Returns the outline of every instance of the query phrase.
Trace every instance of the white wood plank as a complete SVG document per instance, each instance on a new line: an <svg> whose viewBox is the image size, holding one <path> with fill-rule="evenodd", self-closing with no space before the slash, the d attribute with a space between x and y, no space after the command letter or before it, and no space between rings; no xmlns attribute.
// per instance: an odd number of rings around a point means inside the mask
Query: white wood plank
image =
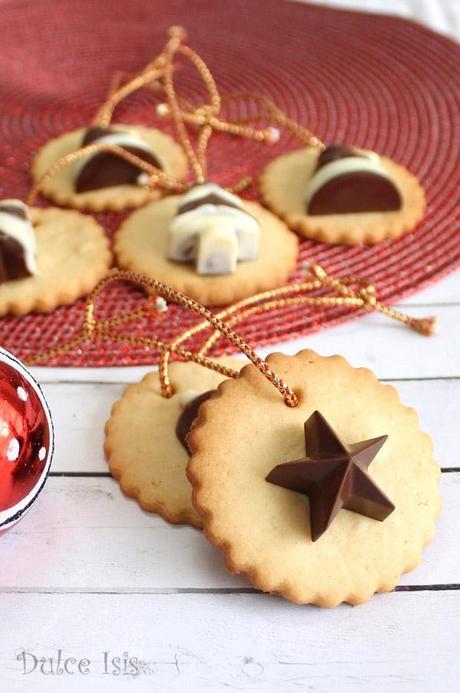
<svg viewBox="0 0 460 693"><path fill-rule="evenodd" d="M74 383L44 384L44 390L53 413L56 431L56 452L52 468L53 472L108 472L102 449L104 434L104 425L109 416L113 404L121 395L126 385L114 384ZM441 467L460 467L456 428L453 424L458 417L456 404L460 399L460 380L423 380L393 382L399 391L404 404L415 407L419 414L422 428L431 434L434 440L436 457Z"/></svg>
<svg viewBox="0 0 460 693"><path fill-rule="evenodd" d="M432 314L437 316L439 327L438 334L428 337L424 337L395 321L380 314L373 313L332 328L287 343L259 349L258 352L262 357L274 350L292 354L307 346L325 356L339 353L349 360L354 366L371 368L379 378L390 379L429 377L434 378L460 375L460 360L458 346L460 342L460 306L452 306L437 306L431 310L424 307L410 306L410 314L415 317L425 317Z"/></svg>
<svg viewBox="0 0 460 693"><path fill-rule="evenodd" d="M214 693L230 690L282 693L307 690L325 693L355 693L360 690L375 693L431 693L459 688L460 662L458 657L460 592L431 592L380 595L364 606L353 608L345 606L331 610L295 606L276 598L263 595L125 595L122 600L116 595L0 595L3 632L9 635L0 640L0 682L2 690L12 693L68 693L97 693L111 691ZM22 651L27 650L27 672L33 667L31 656L56 658L58 649L62 650L63 658L89 659L88 675L45 675L39 671L23 674ZM104 651L110 659L124 654L146 661L151 672L137 676L105 674Z"/></svg>
<svg viewBox="0 0 460 693"><path fill-rule="evenodd" d="M173 527L157 516L144 513L133 500L125 498L114 480L105 478L50 478L40 500L18 526L1 538L0 590L53 591L145 591L187 589L239 588L248 586L244 579L227 573L220 556L199 531L188 527ZM460 529L460 473L449 473L442 476L441 491L446 506L438 520L438 529L435 541L425 549L423 561L416 570L402 578L401 585L428 585L460 582L460 554L457 549Z"/></svg>
<svg viewBox="0 0 460 693"><path fill-rule="evenodd" d="M109 472L103 452L104 426L109 417L112 406L121 395L126 386L113 384L89 384L70 383L66 384L47 384L42 387L52 412L55 427L56 445L52 468L52 472Z"/></svg>
<svg viewBox="0 0 460 693"><path fill-rule="evenodd" d="M379 314L371 314L305 337L257 350L262 357L274 350L292 354L303 348L309 347L325 355L340 353L354 365L372 368L380 378L391 379L403 378L460 376L460 358L457 346L460 342L460 305L443 305L432 308L410 306L410 314L419 317L436 314L439 324L439 334L429 337L423 337L397 322ZM150 367L126 367L122 368L90 368L86 369L70 368L33 368L34 375L42 382L82 381L131 382L139 380Z"/></svg>

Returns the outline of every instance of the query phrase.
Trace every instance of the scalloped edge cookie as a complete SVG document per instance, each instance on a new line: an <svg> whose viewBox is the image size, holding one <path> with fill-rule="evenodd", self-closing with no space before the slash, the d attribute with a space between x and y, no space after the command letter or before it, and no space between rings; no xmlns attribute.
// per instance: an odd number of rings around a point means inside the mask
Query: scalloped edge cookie
<svg viewBox="0 0 460 693"><path fill-rule="evenodd" d="M119 228L115 237L114 250L119 267L144 274L161 281L186 294L206 306L229 304L259 292L279 287L285 284L291 271L295 270L298 253L298 241L296 235L289 230L281 220L255 202L243 201L245 209L259 221L261 229L259 255L256 260L238 263L236 272L232 274L211 276L199 275L192 265L167 260L168 225L176 212L181 196L173 195L154 202L133 213Z"/></svg>
<svg viewBox="0 0 460 693"><path fill-rule="evenodd" d="M381 384L370 370L353 367L341 356L321 357L309 349L292 356L273 354L267 358L271 366L297 393L300 405L293 409L286 406L276 390L252 364L242 369L237 380L223 382L213 397L203 403L188 439L193 452L186 472L193 487L193 502L202 517L206 537L223 552L226 565L231 572L244 573L255 586L266 592L276 593L296 603L333 607L344 601L354 605L367 601L375 592L392 591L402 573L413 569L419 562L422 548L432 539L435 529L434 520L441 506L438 488L440 469L433 458L431 438L420 431L416 411L401 404L395 387ZM369 469L370 475L395 504L396 509L383 523L346 510L341 510L325 534L315 543L311 542L307 500L304 496L266 482L265 477L277 463L305 456L303 422L316 409L322 412L343 440L351 443L389 433L388 440Z"/></svg>
<svg viewBox="0 0 460 693"><path fill-rule="evenodd" d="M308 215L305 211L304 199L308 181L313 173L319 153L316 148L304 148L279 156L264 168L259 179L259 192L264 202L272 211L285 220L288 226L304 237L330 244L356 245L361 243L373 245L387 239L395 239L413 230L424 216L426 206L425 193L415 176L404 167L385 157L381 156L381 162L398 186L402 194L403 206L399 211L333 215Z"/></svg>
<svg viewBox="0 0 460 693"><path fill-rule="evenodd" d="M79 212L54 208L31 208L31 217L37 239L37 275L0 284L0 316L11 314L20 316L33 312L50 312L59 306L70 305L80 298L90 293L111 267L112 257L109 247L109 242L102 227L92 218Z"/></svg>
<svg viewBox="0 0 460 693"><path fill-rule="evenodd" d="M110 211L116 212L141 206L153 199L157 199L160 195L159 191L147 189L141 186L128 185L116 186L83 193L75 193L73 182L73 171L75 164L70 164L56 173L42 188L42 195L53 200L58 205L95 212ZM117 123L109 126L115 130L119 129L139 135L152 149L164 163L165 172L180 180L186 176L188 168L187 159L180 146L169 136L156 129ZM41 147L32 163L32 176L35 182L39 181L44 174L58 159L80 148L85 128L81 128L54 138Z"/></svg>
<svg viewBox="0 0 460 693"><path fill-rule="evenodd" d="M112 476L117 480L123 492L128 496L134 498L145 511L158 514L171 524L188 524L197 528L202 528L201 519L192 504L192 490L186 476L186 467L189 457L176 436L175 429L181 411L180 396L187 390L195 390L200 393L216 387L226 377L194 363L175 362L170 365L171 380L175 388L175 394L169 399L162 397L158 372L149 372L140 382L127 387L119 400L113 405L110 417L105 426L104 450ZM240 368L246 361L228 357L216 360L236 369Z"/></svg>

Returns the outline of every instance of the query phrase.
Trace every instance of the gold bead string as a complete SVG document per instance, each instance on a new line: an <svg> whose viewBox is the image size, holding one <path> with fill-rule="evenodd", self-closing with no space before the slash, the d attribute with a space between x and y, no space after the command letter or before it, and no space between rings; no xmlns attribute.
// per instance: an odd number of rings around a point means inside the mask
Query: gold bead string
<svg viewBox="0 0 460 693"><path fill-rule="evenodd" d="M97 112L92 122L93 126L108 127L112 120L115 109L123 100L142 87L155 84L159 84L164 73L164 69L166 64L166 57L178 44L182 40L181 35L182 30L174 27L170 29L167 42L161 52L145 66L141 72L137 74L124 84L117 84L117 79L120 80L120 73L116 73L115 77L112 81L106 101L102 105Z"/></svg>
<svg viewBox="0 0 460 693"><path fill-rule="evenodd" d="M221 106L221 98L216 83L212 74L205 62L197 53L188 46L182 44L178 48L177 52L188 60L195 68L200 75L209 95L209 104L205 104L199 109L205 118L202 124L198 139L197 153L203 172L206 177L207 164L206 157L206 151L209 140L213 132L213 128L211 123L208 119L216 118L220 112Z"/></svg>
<svg viewBox="0 0 460 693"><path fill-rule="evenodd" d="M163 117L170 116L174 123L178 139L187 157L197 182L205 182L207 171L207 162L206 153L208 144L212 134L216 130L262 142L270 142L277 141L279 134L273 127L258 129L222 120L219 116L221 108L222 99L213 76L202 57L195 51L184 43L186 36L184 29L172 27L170 31L171 35L175 35L177 39L176 45L172 44L166 52L167 59L164 71L163 80L166 99L166 103L160 103L157 108L157 114ZM174 72L177 56L182 56L194 67L200 76L208 92L209 102L192 109L184 108L184 102L177 94L174 83ZM195 151L189 136L186 124L192 124L199 128L197 147ZM245 178L244 186L240 182L239 189L248 184Z"/></svg>
<svg viewBox="0 0 460 693"><path fill-rule="evenodd" d="M186 186L178 181L173 177L120 146L107 144L100 144L94 143L65 155L52 164L39 180L33 185L26 199L26 203L30 206L49 181L63 168L89 155L104 152L111 153L125 160L145 172L149 177L145 186L148 190L157 185L172 191L182 191L186 189Z"/></svg>
<svg viewBox="0 0 460 693"><path fill-rule="evenodd" d="M120 85L121 73L117 74L112 82L108 97L93 119L93 126L109 127L116 106L135 91L154 82L164 88L168 104L159 104L158 111L160 115L172 114L178 137L192 169L197 182L205 182L207 170L206 152L209 140L214 130L262 141L276 141L279 134L275 128L254 129L243 124L222 121L219 116L222 100L213 76L205 62L194 50L184 44L186 33L182 27L171 27L168 32L168 39L162 51L145 68L126 83ZM121 157L148 175L147 188L161 187L169 191L184 192L188 186L120 146L95 143L65 155L51 165L42 177L32 188L27 199L27 204L31 204L49 180L62 168L86 156L100 152L109 152ZM174 84L175 58L177 54L182 55L193 65L201 77L209 94L209 103L197 107L190 112L182 108ZM298 137L318 146L324 146L310 132L290 119L269 98L256 94L244 94L263 104L276 122L290 128ZM196 153L191 143L185 123L192 123L200 127ZM238 194L252 182L251 176L246 176L228 189ZM224 98L237 98L233 95Z"/></svg>
<svg viewBox="0 0 460 693"><path fill-rule="evenodd" d="M348 276L338 279L332 277L319 265L313 265L310 269L311 280L305 282L297 283L260 293L241 300L218 313L216 317L226 321L231 326L256 314L294 305L337 307L345 306L358 309L374 310L402 322L422 335L431 336L436 330L436 319L432 317L418 319L407 316L377 301L376 296L376 289L374 285L355 276ZM160 354L159 373L162 395L169 397L175 392L170 380L168 367L171 354L176 347L210 326L206 320L187 329L172 342L169 349ZM205 355L214 345L221 335L220 330L215 330L198 351L198 355ZM307 292L315 291L322 288L331 288L338 292L340 296L305 296ZM359 289L353 290L349 285L357 285Z"/></svg>
<svg viewBox="0 0 460 693"><path fill-rule="evenodd" d="M174 82L174 57L180 45L177 44L171 47L168 53L163 79L165 92L168 103L168 110L171 114L179 141L186 155L193 172L195 178L198 183L204 182L205 178L205 173L202 162L206 152L202 149L203 142L200 138L201 150L196 154L186 129L176 93ZM215 107L216 100L220 104L215 83L208 70L199 74L201 75L210 95L211 101L211 108ZM178 33L178 42L186 37L182 33ZM205 147L209 139L209 135L205 141ZM202 67L200 63L198 69ZM198 63L194 63L196 67Z"/></svg>
<svg viewBox="0 0 460 693"><path fill-rule="evenodd" d="M261 120L268 120L273 122L277 125L288 130L300 141L305 145L315 147L323 150L326 146L313 132L290 117L272 100L268 97L259 93L242 91L226 95L222 97L222 101L226 103L234 101L253 101L264 108L262 113L242 119L238 119L237 124L242 125L248 122L257 122Z"/></svg>
<svg viewBox="0 0 460 693"><path fill-rule="evenodd" d="M276 143L279 138L279 132L271 126L259 129L246 125L244 120L232 121L227 121L212 115L201 106L190 111L181 109L181 117L184 122L200 127L208 126L213 130L219 131L224 133L242 137L260 142ZM166 117L171 115L168 104L159 104L157 113L162 117ZM265 117L260 115L248 118L248 121L265 119ZM226 100L224 95L222 101Z"/></svg>
<svg viewBox="0 0 460 693"><path fill-rule="evenodd" d="M116 70L112 75L110 80L109 87L107 93L106 99L108 99L114 95L120 88L132 80L138 74L121 70Z"/></svg>
<svg viewBox="0 0 460 693"><path fill-rule="evenodd" d="M181 118L186 123L201 127L207 125L213 130L248 138L260 142L276 143L280 136L279 129L275 125L290 131L295 137L305 145L315 147L321 150L325 149L325 143L311 131L290 117L273 101L267 97L256 92L240 92L221 96L221 103L244 101L252 100L263 108L262 112L232 121L225 120L211 113L203 107L195 107L189 103L181 101ZM159 104L156 111L160 117L166 117L171 115L169 104ZM274 124L258 129L248 124L267 120Z"/></svg>
<svg viewBox="0 0 460 693"><path fill-rule="evenodd" d="M111 331L111 327L116 326L119 319L113 318L110 322L110 327L99 327L96 315L96 306L99 295L106 286L115 281L126 280L143 287L149 293L153 292L196 313L206 320L210 325L221 332L232 344L243 352L247 357L274 386L280 393L288 406L293 407L298 404L298 398L290 386L271 369L267 363L256 354L253 350L227 323L196 301L180 292L157 280L135 273L127 271L114 271L100 281L88 299L86 305L84 325L84 332L88 339L93 339L97 336L133 344L140 344L164 351L172 352L187 360L191 360L204 366L212 369L229 377L236 377L237 372L224 366L203 355L182 349L174 343L169 344L154 337L145 337L129 334L122 334Z"/></svg>
<svg viewBox="0 0 460 693"><path fill-rule="evenodd" d="M32 365L66 352L73 347L98 338L105 338L113 341L139 345L173 353L188 361L192 361L218 372L227 377L237 377L238 372L215 361L206 356L181 348L177 345L167 343L157 338L113 332L112 328L126 321L124 315L99 323L96 314L97 299L104 288L113 281L126 280L141 286L150 293L154 292L166 299L179 304L197 313L216 329L220 331L253 362L260 371L279 391L287 405L292 407L297 405L298 401L296 394L252 349L233 329L199 303L159 281L130 272L114 270L98 284L87 300L83 324L82 333L65 344L58 347L39 352L26 360ZM130 314L139 317L142 311L136 311Z"/></svg>
<svg viewBox="0 0 460 693"><path fill-rule="evenodd" d="M232 326L237 323L243 321L256 314L268 312L282 308L297 305L318 305L317 297L297 296L288 298L280 299L276 299L263 304L250 307L245 309L228 319L228 324ZM197 353L204 354L210 350L218 340L221 335L218 331L214 331L208 338L205 343ZM336 299L333 297L324 297L323 305L336 305Z"/></svg>
<svg viewBox="0 0 460 693"><path fill-rule="evenodd" d="M171 355L177 346L203 330L209 328L209 321L204 321L185 331L171 343L169 348L165 350L160 354L159 368L159 376L162 395L167 398L171 397L174 393L174 389L171 382L169 374L169 363ZM269 311L281 307L297 304L307 304L315 300L304 296L299 296L286 299L268 302L261 305L256 305L236 313L232 307L217 314L220 319L226 319L227 324L231 327L253 315ZM202 347L196 352L198 356L205 356L210 349L221 335L220 330L215 330L210 336ZM258 299L258 297L254 297L254 300Z"/></svg>
<svg viewBox="0 0 460 693"><path fill-rule="evenodd" d="M174 120L178 134L196 177L206 174L206 158L205 154L208 142L214 130L263 142L275 143L279 138L279 130L271 125L263 128L255 128L247 123L268 120L292 132L296 138L308 146L313 146L323 149L325 144L309 130L285 114L276 103L264 95L253 92L241 92L221 96L211 72L202 57L185 43L187 36L184 27L172 26L168 31L168 39L164 47L157 57L150 61L144 69L124 84L119 84L121 72L115 74L106 102L101 106L93 120L93 124L106 127L110 124L115 109L118 104L141 87L156 85L156 91L160 91L162 84L167 97L167 103L158 103L157 112L160 117L172 116ZM210 98L210 102L196 107L179 98L175 92L172 82L172 73L176 68L174 60L177 54L182 55L193 65L202 78ZM219 117L222 103L241 100L253 100L264 108L264 113L231 122ZM197 155L191 150L184 124L193 124L200 129ZM182 125L177 125L179 117Z"/></svg>
<svg viewBox="0 0 460 693"><path fill-rule="evenodd" d="M260 303L273 297L281 296L287 293L304 290L307 291L320 288L321 284L318 280L310 282L282 287L279 289L267 291L245 298L217 313L216 317L222 320L230 319L227 324L232 325L245 318L245 312L239 312L247 306ZM205 329L209 328L209 322L205 320L186 330L171 343L171 348L162 352L160 356L159 369L160 384L162 393L165 397L170 397L174 393L169 376L169 362L172 351L172 347L179 345ZM204 346L198 352L199 355L204 355L221 334L220 330L215 330L208 339ZM253 306L252 310L254 314L258 310L264 310L264 306ZM279 305L288 305L288 299L284 299L279 300Z"/></svg>
<svg viewBox="0 0 460 693"><path fill-rule="evenodd" d="M106 101L101 107L93 118L92 125L100 127L108 127L112 120L114 111L118 104L134 92L162 77L163 71L161 68L155 65L149 69L144 71L131 80L126 84L120 87L108 97Z"/></svg>
<svg viewBox="0 0 460 693"><path fill-rule="evenodd" d="M191 361L232 378L238 377L238 372L211 359L206 354L221 335L226 336L232 344L243 352L278 390L288 406L296 406L298 401L294 391L271 369L233 329L233 325L254 315L293 305L344 306L377 311L402 322L427 337L435 332L436 325L435 318L431 317L418 319L409 317L379 302L376 298L376 286L353 275L338 279L327 274L321 266L315 264L310 270L309 280L260 293L246 298L214 314L189 297L156 280L131 272L114 270L98 284L87 300L81 334L62 345L39 352L27 358L27 362L32 365L51 359L76 347L98 339L108 339L115 342L141 346L160 351L159 372L162 396L169 397L174 393L169 374L169 363L172 353L186 361ZM197 313L204 319L186 330L169 343L154 337L121 333L113 330L131 321L151 317L155 310L163 310L151 301L158 301L158 295ZM142 287L148 295L146 307L103 320L97 319L96 308L99 295L110 282L126 280ZM198 352L184 349L180 345L210 326L215 328ZM321 289L332 289L338 292L338 296L323 295L309 296L304 294Z"/></svg>
<svg viewBox="0 0 460 693"><path fill-rule="evenodd" d="M328 275L322 267L318 265L313 265L312 270L315 277L322 282L323 286L328 286L338 291L346 299L361 300L361 307L369 311L377 311L403 323L407 325L412 329L425 336L430 336L437 332L438 328L436 318L433 316L422 318L414 318L383 304L377 300L376 293L376 288L374 284L363 280L353 275L350 275L340 280ZM350 288L349 284L356 284L359 286L358 295Z"/></svg>

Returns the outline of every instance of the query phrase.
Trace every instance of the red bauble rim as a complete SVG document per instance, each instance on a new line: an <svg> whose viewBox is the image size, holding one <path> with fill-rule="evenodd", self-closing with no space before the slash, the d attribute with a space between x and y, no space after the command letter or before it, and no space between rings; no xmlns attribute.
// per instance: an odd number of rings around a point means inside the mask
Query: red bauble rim
<svg viewBox="0 0 460 693"><path fill-rule="evenodd" d="M21 519L26 512L30 509L37 499L44 487L49 473L53 457L55 441L54 428L50 409L39 384L36 380L20 361L10 353L4 349L0 348L0 358L8 365L17 371L29 384L38 398L43 409L49 431L49 444L45 463L41 474L34 486L27 495L13 506L0 512L0 534L9 529Z"/></svg>

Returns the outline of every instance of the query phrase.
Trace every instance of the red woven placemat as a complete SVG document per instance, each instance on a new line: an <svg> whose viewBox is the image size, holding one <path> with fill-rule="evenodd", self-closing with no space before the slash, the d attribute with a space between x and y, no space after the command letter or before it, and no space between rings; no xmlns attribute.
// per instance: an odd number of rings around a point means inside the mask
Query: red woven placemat
<svg viewBox="0 0 460 693"><path fill-rule="evenodd" d="M335 273L355 273L377 282L381 300L393 302L460 265L460 242L455 216L460 177L459 156L460 88L458 73L460 50L454 43L413 23L394 18L340 11L277 0L129 0L40 0L3 0L0 5L1 60L0 91L1 142L0 147L0 197L24 196L30 186L29 169L35 150L50 138L62 132L87 124L103 99L114 70L136 71L162 47L168 25L186 25L192 46L201 53L215 74L223 93L242 90L261 91L276 100L282 108L327 141L347 142L379 151L406 165L419 177L428 195L428 213L418 229L405 237L373 247L334 247L303 240L299 264L314 260ZM0 343L21 358L66 340L79 326L83 303L57 310L52 314L0 319ZM272 343L326 326L350 315L343 309L313 311L291 306L241 325L240 331L255 345ZM273 148L217 135L210 148L210 176L225 184L250 171L256 173L274 155L298 145L287 136ZM94 366L151 363L155 356L145 350L107 344L69 353L50 362L59 365ZM157 125L152 95L144 91L118 109L116 120ZM158 322L137 324L139 334L154 329L163 338L171 338L197 318L174 306ZM134 308L141 300L140 293L121 285L106 292L101 315ZM179 89L190 98L196 97L197 77L185 70L179 74ZM110 236L121 222L122 215L97 215Z"/></svg>

